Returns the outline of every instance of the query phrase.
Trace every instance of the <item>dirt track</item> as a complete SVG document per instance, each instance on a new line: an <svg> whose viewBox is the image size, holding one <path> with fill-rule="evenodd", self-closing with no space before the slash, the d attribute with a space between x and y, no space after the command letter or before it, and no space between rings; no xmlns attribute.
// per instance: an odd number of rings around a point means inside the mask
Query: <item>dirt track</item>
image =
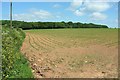
<svg viewBox="0 0 120 80"><path fill-rule="evenodd" d="M36 78L56 78L60 77L65 78L88 78L107 77L117 77L117 46L113 46L109 47L104 45L99 45L95 44L90 46L76 46L76 45L74 42L75 46L69 46L63 41L58 39L57 41L55 38L53 38L48 36L36 35L28 32L27 31L25 40L21 49L22 52L26 57L29 61L32 68L33 73ZM69 43L71 43L70 41Z"/></svg>

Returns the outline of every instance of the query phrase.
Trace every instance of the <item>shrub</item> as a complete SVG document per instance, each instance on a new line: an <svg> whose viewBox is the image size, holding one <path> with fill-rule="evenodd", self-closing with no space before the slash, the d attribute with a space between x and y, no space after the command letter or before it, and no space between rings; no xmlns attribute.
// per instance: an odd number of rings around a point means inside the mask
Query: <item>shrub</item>
<svg viewBox="0 0 120 80"><path fill-rule="evenodd" d="M3 79L10 78L10 77L14 78L12 77L16 78L17 76L17 78L24 77L22 78L27 77L33 77L32 74L31 69L28 67L29 65L27 61L24 56L20 53L20 48L22 45L22 43L25 37L25 33L20 29L19 28L15 29L12 29L7 27L3 27L2 30L2 72L3 76L2 74ZM25 67L26 69L27 70L23 71L20 70L24 70ZM29 72L27 73L23 73L21 72L26 72L24 71ZM24 74L28 74L28 76L26 75L22 75ZM24 68L23 67L24 65Z"/></svg>

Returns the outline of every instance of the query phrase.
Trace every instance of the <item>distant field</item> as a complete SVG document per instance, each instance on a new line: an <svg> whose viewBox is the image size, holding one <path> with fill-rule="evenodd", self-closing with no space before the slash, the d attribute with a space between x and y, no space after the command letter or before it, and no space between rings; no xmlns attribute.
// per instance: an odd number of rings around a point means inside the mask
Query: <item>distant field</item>
<svg viewBox="0 0 120 80"><path fill-rule="evenodd" d="M26 37L22 47L21 50L23 53L28 59L33 70L34 75L38 78L41 77L45 77L49 78L51 77L58 78L56 77L68 78L72 77L72 78L76 77L80 78L84 78L95 77L95 78L100 77L117 77L117 68L118 44L118 30L116 29L90 29L86 28L88 29L47 29L29 30L25 30L26 34Z"/></svg>

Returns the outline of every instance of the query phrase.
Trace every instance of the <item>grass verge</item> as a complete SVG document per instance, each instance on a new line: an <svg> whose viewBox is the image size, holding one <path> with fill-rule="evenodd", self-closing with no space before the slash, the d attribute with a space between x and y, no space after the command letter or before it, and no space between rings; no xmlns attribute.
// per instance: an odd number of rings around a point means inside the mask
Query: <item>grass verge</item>
<svg viewBox="0 0 120 80"><path fill-rule="evenodd" d="M24 55L21 54L20 49L24 40L25 36L25 34L22 30L18 28L16 29L12 29L7 27L3 27L2 30L2 75L3 73L2 77L3 79L14 78L33 78L33 76L30 66L29 68L29 64L27 60L24 56Z"/></svg>

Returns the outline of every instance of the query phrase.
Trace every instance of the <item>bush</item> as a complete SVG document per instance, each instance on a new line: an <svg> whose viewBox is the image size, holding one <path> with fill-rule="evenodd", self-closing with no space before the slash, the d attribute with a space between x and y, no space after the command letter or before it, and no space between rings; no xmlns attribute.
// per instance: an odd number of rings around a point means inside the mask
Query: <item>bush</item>
<svg viewBox="0 0 120 80"><path fill-rule="evenodd" d="M28 67L29 65L27 61L24 56L20 53L20 48L22 45L22 43L25 37L25 33L20 29L19 28L15 29L12 29L7 27L3 27L2 30L2 71L3 77L2 75L3 79L14 77L15 79L16 77L19 78L24 77L22 78L27 77L33 77L32 74L30 67ZM27 72L29 73L22 73L26 71ZM27 75L22 75L24 74L29 74ZM26 70L24 71L22 70Z"/></svg>
<svg viewBox="0 0 120 80"><path fill-rule="evenodd" d="M16 27L21 28L25 30L32 29L53 29L68 28L108 28L108 26L104 25L100 25L91 23L87 23L73 22L71 21L67 22L61 21L63 22L31 22L17 21L13 21L13 24L12 24L14 28L18 28ZM2 25L6 26L10 26L10 20L2 20Z"/></svg>

